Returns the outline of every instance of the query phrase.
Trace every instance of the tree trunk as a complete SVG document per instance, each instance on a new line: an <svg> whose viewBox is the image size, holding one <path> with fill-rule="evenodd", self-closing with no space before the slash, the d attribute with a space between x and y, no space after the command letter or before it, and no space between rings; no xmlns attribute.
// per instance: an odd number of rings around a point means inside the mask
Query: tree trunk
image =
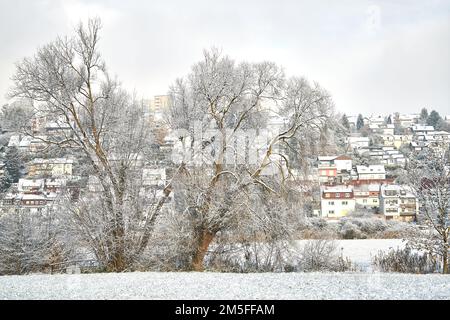
<svg viewBox="0 0 450 320"><path fill-rule="evenodd" d="M113 252L112 254L112 258L108 267L107 266L108 271L116 272L120 272L124 271L127 267L126 259L125 257L124 244L123 233L120 229L115 232L116 236Z"/></svg>
<svg viewBox="0 0 450 320"><path fill-rule="evenodd" d="M210 245L214 238L215 234L207 230L202 230L199 234L197 243L197 247L194 253L192 261L192 268L194 271L198 271L200 272L204 270L203 263L204 258Z"/></svg>
<svg viewBox="0 0 450 320"><path fill-rule="evenodd" d="M448 240L446 236L444 238L444 242L443 259L443 269L442 273L444 274L448 274L449 273L448 266L448 253L449 249Z"/></svg>

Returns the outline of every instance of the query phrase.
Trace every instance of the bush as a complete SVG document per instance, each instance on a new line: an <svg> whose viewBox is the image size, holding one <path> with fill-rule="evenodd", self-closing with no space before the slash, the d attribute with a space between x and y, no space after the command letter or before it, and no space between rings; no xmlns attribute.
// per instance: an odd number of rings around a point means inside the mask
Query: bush
<svg viewBox="0 0 450 320"><path fill-rule="evenodd" d="M381 251L374 257L372 263L379 271L386 272L413 273L417 273L421 274L439 272L440 268L438 261L428 254L421 254L413 251L408 247L400 249L392 250L386 253Z"/></svg>
<svg viewBox="0 0 450 320"><path fill-rule="evenodd" d="M343 222L339 231L340 236L344 239L360 239L367 238L367 236L361 232L358 225L350 221L346 221L344 222Z"/></svg>
<svg viewBox="0 0 450 320"><path fill-rule="evenodd" d="M299 270L305 272L312 272L331 271L335 272L356 271L355 267L348 258L345 258L337 252L337 245L335 241L322 239L320 240L313 240L307 241L303 248L301 250L300 255L301 259L299 265Z"/></svg>

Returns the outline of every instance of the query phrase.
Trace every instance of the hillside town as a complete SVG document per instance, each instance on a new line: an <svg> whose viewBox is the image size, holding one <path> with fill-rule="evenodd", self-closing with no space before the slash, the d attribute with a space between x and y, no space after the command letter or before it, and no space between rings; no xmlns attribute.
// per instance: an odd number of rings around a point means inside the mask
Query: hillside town
<svg viewBox="0 0 450 320"><path fill-rule="evenodd" d="M395 114L372 116L341 116L340 123L348 130L340 149L340 154L330 154L323 150L320 155L313 155L313 164L308 175L301 174L299 170L294 170L291 179L295 185L299 181L308 187L307 198L312 205L306 215L312 217L320 217L331 221L339 219L355 212L372 214L379 219L415 222L420 212L420 204L409 187L402 182L401 176L407 166L409 158L428 148L443 153L448 152L450 145L450 116L442 117L433 110L429 116L425 107L420 114ZM56 121L47 121L45 117L33 116L27 121L31 135L3 129L2 138L0 170L1 188L0 211L23 210L34 212L42 212L48 210L55 210L67 200L67 193L75 201L81 194L94 193L101 187L95 175L89 175L83 169L83 158L71 153L58 157L49 155L49 147L46 141L49 136L62 140L73 134L63 124ZM167 115L169 111L170 99L169 95L160 95L143 102L148 123L152 123L157 137L152 147L155 152L146 162L141 176L146 192L161 195L175 169L174 156L179 151L176 146L178 141L167 124ZM270 131L283 126L284 121L282 117L272 117L267 124ZM165 207L176 212L175 202L167 201ZM19 162L19 158L25 160L7 167L4 162ZM144 161L137 156L135 162ZM11 106L4 106L4 110L8 110ZM267 170L266 174L275 174Z"/></svg>
<svg viewBox="0 0 450 320"><path fill-rule="evenodd" d="M144 300L143 314L160 319L268 317L274 319L302 318L309 300L399 300L397 308L404 317L418 308L401 305L400 300L450 300L450 1L295 0L279 1L214 1L22 0L0 2L0 262L0 300ZM47 303L27 309L8 302L14 316L30 309L33 315L65 317L66 312L81 319L93 314L73 303L59 314ZM129 317L134 308L102 304L98 314L104 318L107 311ZM311 315L351 314L354 309L321 308L314 302ZM375 303L375 314L386 316L385 309Z"/></svg>

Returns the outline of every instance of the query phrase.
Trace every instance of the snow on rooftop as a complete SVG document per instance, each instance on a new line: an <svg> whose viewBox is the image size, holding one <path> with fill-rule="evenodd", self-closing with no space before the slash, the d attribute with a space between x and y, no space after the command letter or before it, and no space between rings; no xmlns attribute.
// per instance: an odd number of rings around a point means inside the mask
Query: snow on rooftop
<svg viewBox="0 0 450 320"><path fill-rule="evenodd" d="M20 143L20 136L18 135L13 135L12 137L11 135L8 145L8 147L18 147Z"/></svg>
<svg viewBox="0 0 450 320"><path fill-rule="evenodd" d="M338 185L336 186L329 186L331 187L326 186L322 187L322 191L325 192L333 192L337 193L344 192L351 192L353 191L353 187L351 186Z"/></svg>
<svg viewBox="0 0 450 320"><path fill-rule="evenodd" d="M363 166L359 165L357 166L356 166L358 174L379 173L385 173L385 169L384 165L375 165Z"/></svg>
<svg viewBox="0 0 450 320"><path fill-rule="evenodd" d="M434 131L434 127L433 126L419 125L413 125L412 128L413 131Z"/></svg>
<svg viewBox="0 0 450 320"><path fill-rule="evenodd" d="M338 157L336 156L318 156L318 160L321 161L331 161L335 159L336 158Z"/></svg>
<svg viewBox="0 0 450 320"><path fill-rule="evenodd" d="M61 158L54 158L46 159L40 158L36 158L31 161L35 164L71 164L74 162L73 159Z"/></svg>
<svg viewBox="0 0 450 320"><path fill-rule="evenodd" d="M44 184L44 180L42 179L19 179L19 186L26 187L39 187Z"/></svg>
<svg viewBox="0 0 450 320"><path fill-rule="evenodd" d="M43 195L29 194L23 194L22 196L22 200L47 200L47 197Z"/></svg>

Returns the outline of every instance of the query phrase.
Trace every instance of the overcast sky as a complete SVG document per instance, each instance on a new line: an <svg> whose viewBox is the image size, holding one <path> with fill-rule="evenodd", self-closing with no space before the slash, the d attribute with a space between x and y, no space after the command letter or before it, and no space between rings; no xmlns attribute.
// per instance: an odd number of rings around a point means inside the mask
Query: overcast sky
<svg viewBox="0 0 450 320"><path fill-rule="evenodd" d="M403 113L418 112L423 107L437 110L442 114L450 114L450 1L434 0L408 1L397 0L387 1L345 0L337 1L263 1L197 1L79 0L0 0L0 104L6 103L5 93L11 85L10 78L14 71L14 63L22 58L33 54L37 47L54 39L57 35L70 33L79 20L98 15L103 22L101 49L111 72L119 77L126 87L144 97L166 93L169 85L177 78L188 73L192 64L200 59L204 48L217 47L236 60L258 61L271 60L283 66L288 75L302 75L321 84L330 91L339 110L348 114L364 113L368 115L398 111Z"/></svg>

